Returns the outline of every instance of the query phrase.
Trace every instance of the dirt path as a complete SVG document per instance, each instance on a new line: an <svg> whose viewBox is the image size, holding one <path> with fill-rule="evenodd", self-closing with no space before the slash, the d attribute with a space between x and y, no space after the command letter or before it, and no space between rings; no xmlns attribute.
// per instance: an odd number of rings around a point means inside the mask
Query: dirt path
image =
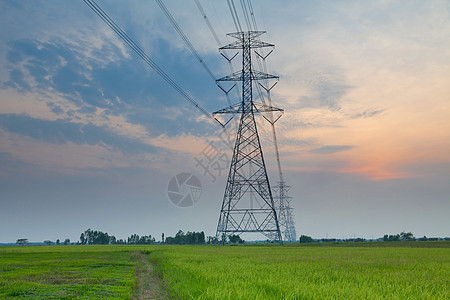
<svg viewBox="0 0 450 300"><path fill-rule="evenodd" d="M137 262L136 277L137 275L138 281L132 299L169 299L165 290L162 282L148 258L148 256L140 252L136 252L132 254L132 259Z"/></svg>

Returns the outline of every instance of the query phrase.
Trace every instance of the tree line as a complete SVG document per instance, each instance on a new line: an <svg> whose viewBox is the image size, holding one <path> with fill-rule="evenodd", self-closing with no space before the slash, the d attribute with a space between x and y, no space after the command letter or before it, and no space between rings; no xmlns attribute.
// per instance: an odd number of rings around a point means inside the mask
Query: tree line
<svg viewBox="0 0 450 300"><path fill-rule="evenodd" d="M162 233L161 240L157 242L155 237L148 235L141 236L134 234L125 239L117 239L114 235L110 235L106 232L95 230L89 228L80 234L79 242L71 243L70 239L65 239L63 243L58 239L54 242L46 239L43 243L47 245L54 245L52 244L61 245L77 244L86 245L119 245L123 244L138 245L167 244L190 245L213 244L217 243L216 237L210 236L206 237L204 232L191 232L189 231L185 233L180 229L175 236L165 238L164 233ZM232 235L228 237L229 243L244 243L244 240L238 235ZM16 244L21 245L25 245L29 243L28 239L17 239Z"/></svg>
<svg viewBox="0 0 450 300"><path fill-rule="evenodd" d="M185 233L180 229L175 236L165 238L162 232L161 241L157 242L155 238L150 235L141 236L134 234L125 239L117 239L114 235L110 235L106 232L89 229L80 234L79 242L71 243L70 239L65 239L62 243L58 238L55 243L47 239L43 243L47 245L55 244L60 245L78 244L85 245L118 245L122 244L139 245L166 244L192 245L209 244L214 244L218 243L217 238L211 236L205 237L205 232L191 232L189 231ZM389 242L394 241L427 241L450 240L450 237L442 238L429 238L425 236L417 239L411 232L400 232L402 233L391 235L386 234L382 237L377 239L379 241ZM366 242L365 238L355 238L343 239L329 238L315 239L306 235L301 235L298 241L301 243L324 242ZM239 235L231 235L227 238L227 242L235 244L237 243L241 244L245 242ZM25 245L29 243L28 239L17 239L16 244L21 245Z"/></svg>
<svg viewBox="0 0 450 300"><path fill-rule="evenodd" d="M192 245L199 244L205 244L205 235L203 231L201 232L193 232L187 231L189 232L185 233L181 230L179 230L175 236L176 237L168 237L163 240L163 243L168 244L194 244Z"/></svg>
<svg viewBox="0 0 450 300"><path fill-rule="evenodd" d="M414 237L413 233L409 232L400 232L402 233L391 235L386 234L382 237L376 240L385 242L400 241L431 241L446 240L450 240L448 237L444 238L427 238L426 236L419 238ZM313 239L311 236L301 235L299 239L300 244L301 243L324 242L363 242L367 240L363 238L338 239L334 238L328 239Z"/></svg>
<svg viewBox="0 0 450 300"><path fill-rule="evenodd" d="M185 233L180 229L174 237L169 237L171 236L165 238L164 233L162 233L161 242L157 242L155 238L150 235L146 236L141 236L134 234L124 240L118 239L114 236L109 236L108 233L104 233L100 231L88 229L80 235L80 244L96 245L101 244L122 244L145 245L157 244L159 243L164 244L195 245L210 243L214 241L212 237L208 237L208 241L206 241L204 232L189 232Z"/></svg>
<svg viewBox="0 0 450 300"><path fill-rule="evenodd" d="M80 234L80 244L85 245L104 245L113 244L111 245L120 244L147 245L154 244L156 243L156 239L150 235L146 236L141 236L134 234L129 237L125 240L121 239L117 239L114 235L110 235L101 231L88 229L84 232Z"/></svg>

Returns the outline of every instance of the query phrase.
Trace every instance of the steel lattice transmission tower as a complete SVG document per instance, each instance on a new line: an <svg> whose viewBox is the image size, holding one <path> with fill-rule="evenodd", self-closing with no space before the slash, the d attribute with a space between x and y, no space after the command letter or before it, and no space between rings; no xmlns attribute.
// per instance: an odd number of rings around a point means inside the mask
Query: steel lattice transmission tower
<svg viewBox="0 0 450 300"><path fill-rule="evenodd" d="M291 198L288 194L290 187L286 185L284 181L280 181L277 185L272 188L275 194L274 198L275 198L278 210L280 228L283 236L283 241L296 241L296 234L295 223L293 213L293 209L291 206Z"/></svg>
<svg viewBox="0 0 450 300"><path fill-rule="evenodd" d="M242 50L242 69L216 81L242 81L242 102L218 111L213 114L241 114L231 163L216 233L216 238L224 243L229 235L240 233L256 232L264 234L267 238L281 243L282 239L275 205L273 199L265 164L255 117L256 113L283 111L282 109L277 108L253 101L253 80L278 79L278 77L258 71L252 69L252 49L266 47L274 47L274 45L260 41L259 37L265 31L248 31L227 34L238 40L219 49L237 49Z"/></svg>

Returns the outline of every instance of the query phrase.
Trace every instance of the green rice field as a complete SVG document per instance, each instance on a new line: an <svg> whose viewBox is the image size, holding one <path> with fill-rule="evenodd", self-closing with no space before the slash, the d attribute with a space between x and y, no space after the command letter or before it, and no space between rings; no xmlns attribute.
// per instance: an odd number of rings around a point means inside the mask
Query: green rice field
<svg viewBox="0 0 450 300"><path fill-rule="evenodd" d="M164 245L142 246L121 245L107 246L0 246L0 298L27 298L36 299L59 298L117 298L128 299L132 298L203 299L450 299L450 242L403 242L399 243L322 244L303 246L297 244L283 245L203 246L172 246ZM158 289L157 294L147 290Z"/></svg>

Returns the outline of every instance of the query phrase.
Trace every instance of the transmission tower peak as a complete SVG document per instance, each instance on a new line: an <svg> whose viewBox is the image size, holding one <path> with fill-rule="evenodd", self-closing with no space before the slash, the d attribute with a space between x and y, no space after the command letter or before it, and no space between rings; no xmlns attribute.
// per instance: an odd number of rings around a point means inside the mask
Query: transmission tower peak
<svg viewBox="0 0 450 300"><path fill-rule="evenodd" d="M259 36L265 33L265 31L241 31L243 32L238 32L226 34L229 36L237 39L237 41L222 47L218 50L233 49L244 49L248 48L251 49L256 48L271 47L275 47L274 45L269 43L263 42L259 40Z"/></svg>

